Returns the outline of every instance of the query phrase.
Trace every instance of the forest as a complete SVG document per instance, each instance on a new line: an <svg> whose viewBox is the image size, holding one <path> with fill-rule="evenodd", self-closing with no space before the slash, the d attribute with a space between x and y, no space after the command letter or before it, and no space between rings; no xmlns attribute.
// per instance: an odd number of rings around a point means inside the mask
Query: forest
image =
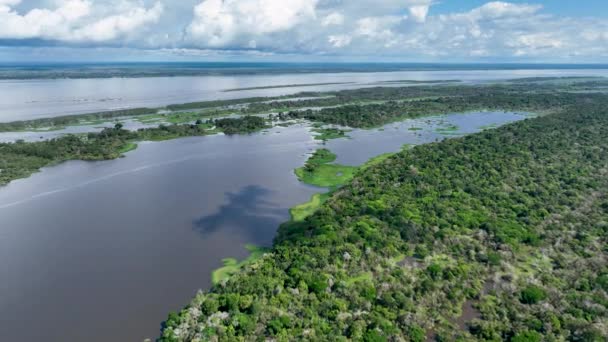
<svg viewBox="0 0 608 342"><path fill-rule="evenodd" d="M488 87L485 93L408 103L389 103L368 111L356 109L287 114L291 117L317 116L314 120L366 128L399 117L400 105L413 113L425 112L427 105L464 110L482 107L501 109L534 109L549 114L459 138L409 148L357 171L348 183L334 190L314 213L281 226L272 249L207 291L200 291L182 311L170 314L163 325L161 341L423 341L608 341L608 95L554 92L516 88ZM302 170L304 178L334 158L330 151L319 150Z"/></svg>

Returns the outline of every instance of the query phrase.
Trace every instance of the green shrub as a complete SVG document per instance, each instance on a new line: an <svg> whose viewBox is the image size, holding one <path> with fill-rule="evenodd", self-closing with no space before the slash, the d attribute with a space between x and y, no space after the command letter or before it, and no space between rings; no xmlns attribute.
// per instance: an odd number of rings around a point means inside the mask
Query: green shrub
<svg viewBox="0 0 608 342"><path fill-rule="evenodd" d="M525 304L535 304L545 299L546 297L546 292L541 288L537 286L531 285L523 290L520 294L520 301Z"/></svg>

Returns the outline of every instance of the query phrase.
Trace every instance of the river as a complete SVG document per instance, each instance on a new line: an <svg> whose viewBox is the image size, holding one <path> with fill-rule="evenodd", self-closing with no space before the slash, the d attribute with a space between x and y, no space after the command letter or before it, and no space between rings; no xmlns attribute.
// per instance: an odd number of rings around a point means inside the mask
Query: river
<svg viewBox="0 0 608 342"><path fill-rule="evenodd" d="M293 94L304 91L324 91L348 89L375 86L392 86L381 82L400 80L416 80L420 81L443 80L460 80L468 83L485 82L526 77L557 76L608 76L608 69L544 69L540 70L526 69L524 70L451 70L417 71L296 74L222 75L213 76L125 78L89 79L66 79L0 80L0 122L4 122L138 107L152 107L191 102L261 96L275 96ZM279 87L275 88L229 91L235 89L321 83L335 83L321 86ZM396 87L403 84L391 84Z"/></svg>

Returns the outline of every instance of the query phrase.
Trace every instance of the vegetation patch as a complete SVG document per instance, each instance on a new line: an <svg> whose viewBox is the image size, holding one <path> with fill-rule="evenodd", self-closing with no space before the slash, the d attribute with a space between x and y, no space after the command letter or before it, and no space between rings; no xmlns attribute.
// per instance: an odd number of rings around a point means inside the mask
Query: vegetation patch
<svg viewBox="0 0 608 342"><path fill-rule="evenodd" d="M435 129L435 133L437 133L446 136L458 136L462 135L458 126L454 124L444 124Z"/></svg>
<svg viewBox="0 0 608 342"><path fill-rule="evenodd" d="M351 277L345 280L346 284L351 285L358 282L371 281L372 281L373 274L370 272L366 272L359 275Z"/></svg>
<svg viewBox="0 0 608 342"><path fill-rule="evenodd" d="M499 125L497 124L490 124L488 125L484 125L479 127L478 129L481 130L493 129L499 127Z"/></svg>
<svg viewBox="0 0 608 342"><path fill-rule="evenodd" d="M123 154L131 151L136 149L139 146L134 142L127 142L119 151L119 153Z"/></svg>
<svg viewBox="0 0 608 342"><path fill-rule="evenodd" d="M328 193L319 193L312 196L310 201L296 206L290 209L291 219L295 222L301 222L307 217L311 215L329 198L330 194Z"/></svg>
<svg viewBox="0 0 608 342"><path fill-rule="evenodd" d="M335 128L314 128L312 131L317 134L314 136L316 140L328 141L327 140L343 138L348 137L347 133L351 130L346 130Z"/></svg>
<svg viewBox="0 0 608 342"><path fill-rule="evenodd" d="M304 166L295 170L295 173L300 181L312 185L330 188L339 186L350 180L358 169L358 167L340 165L336 164L329 164L336 160L336 155L325 149L319 149L311 156Z"/></svg>
<svg viewBox="0 0 608 342"><path fill-rule="evenodd" d="M271 86L248 87L244 88L236 88L224 90L223 92L231 92L249 90L256 90L269 89L282 88L305 87L313 86L336 85L349 84L352 82L333 82L329 83L318 83L296 84L281 85Z"/></svg>
<svg viewBox="0 0 608 342"><path fill-rule="evenodd" d="M238 272L241 268L254 262L262 257L266 253L270 250L269 249L247 244L245 247L251 254L245 259L239 262L236 258L226 258L222 260L224 265L212 272L212 280L213 284L219 284L227 280L234 274Z"/></svg>

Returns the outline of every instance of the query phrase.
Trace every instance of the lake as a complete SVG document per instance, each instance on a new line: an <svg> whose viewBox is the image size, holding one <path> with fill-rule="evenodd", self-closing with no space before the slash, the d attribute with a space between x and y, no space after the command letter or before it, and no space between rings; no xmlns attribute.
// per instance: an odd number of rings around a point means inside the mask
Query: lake
<svg viewBox="0 0 608 342"><path fill-rule="evenodd" d="M199 289L210 287L210 272L222 265L221 260L227 257L243 258L247 256L246 244L270 246L278 225L289 219L288 208L308 200L311 195L322 190L299 183L293 173L322 142L314 140L307 124L277 127L256 134L233 136L219 135L144 143L121 159L97 162L71 161L47 168L29 178L15 181L0 190L0 280L0 329L4 341L139 341L158 336L161 323L170 311L182 309ZM404 144L420 144L443 139L440 128L456 124L458 131L449 135L476 132L485 126L502 124L526 118L527 114L494 112L444 115L389 124L380 129L351 131L348 138L328 141L324 146L338 154L338 163L357 165L378 154L399 151Z"/></svg>
<svg viewBox="0 0 608 342"><path fill-rule="evenodd" d="M189 102L261 96L275 96L293 94L304 91L327 91L376 86L403 86L403 84L384 84L379 82L399 80L461 80L465 82L485 82L526 77L559 76L608 76L608 69L545 69L539 70L525 69L523 70L445 70L423 71L324 73L297 74L211 75L207 76L87 79L68 79L0 80L0 122L4 122L138 107L155 107ZM225 91L232 89L319 83L342 83L320 86L281 87L275 88L232 91Z"/></svg>

